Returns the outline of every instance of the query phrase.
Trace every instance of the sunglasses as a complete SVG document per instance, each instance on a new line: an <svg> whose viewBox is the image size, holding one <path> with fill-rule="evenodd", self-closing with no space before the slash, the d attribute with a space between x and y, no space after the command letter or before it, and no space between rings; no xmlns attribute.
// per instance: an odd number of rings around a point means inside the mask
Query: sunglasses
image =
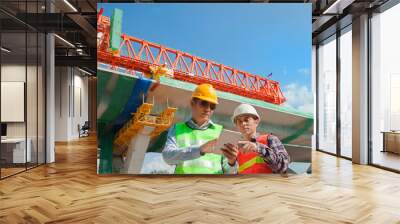
<svg viewBox="0 0 400 224"><path fill-rule="evenodd" d="M207 101L201 100L197 100L196 98L196 101L200 106L204 108L208 108L208 106L211 110L215 110L216 108L216 104L211 103Z"/></svg>

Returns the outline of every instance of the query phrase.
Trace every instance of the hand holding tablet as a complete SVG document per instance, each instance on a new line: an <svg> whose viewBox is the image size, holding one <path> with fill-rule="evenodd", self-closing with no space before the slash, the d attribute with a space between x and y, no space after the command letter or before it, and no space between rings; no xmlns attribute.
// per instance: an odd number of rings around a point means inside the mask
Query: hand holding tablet
<svg viewBox="0 0 400 224"><path fill-rule="evenodd" d="M231 144L235 144L242 139L241 134L238 132L233 131L225 129L224 128L218 139L217 140L213 153L219 154L223 154L224 153L220 150L225 147L224 146L224 145L229 143Z"/></svg>
<svg viewBox="0 0 400 224"><path fill-rule="evenodd" d="M238 143L238 147L241 152L245 154L248 153L253 152L257 152L258 148L257 149L257 144L253 142L247 141L239 141Z"/></svg>

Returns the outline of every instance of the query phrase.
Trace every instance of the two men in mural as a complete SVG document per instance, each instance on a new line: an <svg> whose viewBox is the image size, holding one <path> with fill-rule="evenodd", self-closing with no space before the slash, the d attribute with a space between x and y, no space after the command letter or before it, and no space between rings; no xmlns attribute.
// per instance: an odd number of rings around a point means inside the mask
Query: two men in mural
<svg viewBox="0 0 400 224"><path fill-rule="evenodd" d="M222 155L213 153L218 138L223 128L222 126L212 122L211 117L218 104L218 99L215 89L209 84L201 84L193 91L191 102L192 118L185 122L177 123L169 129L166 143L162 153L164 161L170 165L175 165L175 174L221 174L225 173L230 174L279 173L285 173L288 167L290 158L283 145L277 137L269 134L261 134L257 131L257 127L260 121L260 117L255 108L247 104L241 104L233 111L232 121L235 125L242 135L244 141L227 143L221 148Z"/></svg>

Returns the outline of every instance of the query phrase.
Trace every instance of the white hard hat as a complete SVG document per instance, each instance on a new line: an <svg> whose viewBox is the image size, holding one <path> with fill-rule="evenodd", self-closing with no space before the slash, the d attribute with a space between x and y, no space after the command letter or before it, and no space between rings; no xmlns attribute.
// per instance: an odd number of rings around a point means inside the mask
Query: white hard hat
<svg viewBox="0 0 400 224"><path fill-rule="evenodd" d="M241 115L248 114L256 116L259 120L260 118L260 117L255 108L252 106L248 104L240 104L239 106L235 108L233 115L231 119L234 124L235 124L235 121L236 117Z"/></svg>

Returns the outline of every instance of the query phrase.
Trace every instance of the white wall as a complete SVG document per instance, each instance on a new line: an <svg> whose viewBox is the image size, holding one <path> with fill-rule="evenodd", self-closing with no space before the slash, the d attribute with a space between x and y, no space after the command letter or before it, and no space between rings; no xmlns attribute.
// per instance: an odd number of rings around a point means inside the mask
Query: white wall
<svg viewBox="0 0 400 224"><path fill-rule="evenodd" d="M68 141L68 132L69 127L68 123L69 111L68 113L69 103L69 95L68 97L70 79L69 70L67 67L56 67L55 70L55 141Z"/></svg>
<svg viewBox="0 0 400 224"><path fill-rule="evenodd" d="M13 64L5 64L1 66L1 81L11 81L26 82L25 77L26 73L26 69L25 65ZM7 137L25 137L25 122L12 122L7 124ZM31 112L32 110L36 110L37 103L36 100L36 87L34 88L27 88L27 106L29 107L28 112ZM28 122L33 122L34 120L35 124L28 124L28 137L31 132L29 129L31 126L35 131L36 129L36 113L27 113L27 118ZM29 75L28 79L32 73L36 74L36 67L27 65L27 71ZM29 87L36 86L36 80L29 80ZM1 110L7 110L7 108L1 108ZM34 134L36 135L36 130Z"/></svg>
<svg viewBox="0 0 400 224"><path fill-rule="evenodd" d="M72 122L72 127L71 133L74 138L77 138L79 134L77 128L78 124L83 125L85 121L88 121L88 80L87 76L83 77L79 71L78 75L76 75L77 70L75 70L74 81L73 86L74 84L74 106L74 110Z"/></svg>
<svg viewBox="0 0 400 224"><path fill-rule="evenodd" d="M26 73L25 68L26 70L25 65L22 65L15 64L11 65L2 65L1 68L1 81L18 81L25 82L25 75ZM14 122L10 123L7 123L7 137L25 137L25 123L23 122ZM1 110L7 110L7 108L1 108Z"/></svg>
<svg viewBox="0 0 400 224"><path fill-rule="evenodd" d="M78 69L70 67L56 67L56 75L55 112L56 127L55 140L58 141L68 141L76 139L79 137L78 128L78 124L83 125L88 119L88 78L81 72Z"/></svg>

